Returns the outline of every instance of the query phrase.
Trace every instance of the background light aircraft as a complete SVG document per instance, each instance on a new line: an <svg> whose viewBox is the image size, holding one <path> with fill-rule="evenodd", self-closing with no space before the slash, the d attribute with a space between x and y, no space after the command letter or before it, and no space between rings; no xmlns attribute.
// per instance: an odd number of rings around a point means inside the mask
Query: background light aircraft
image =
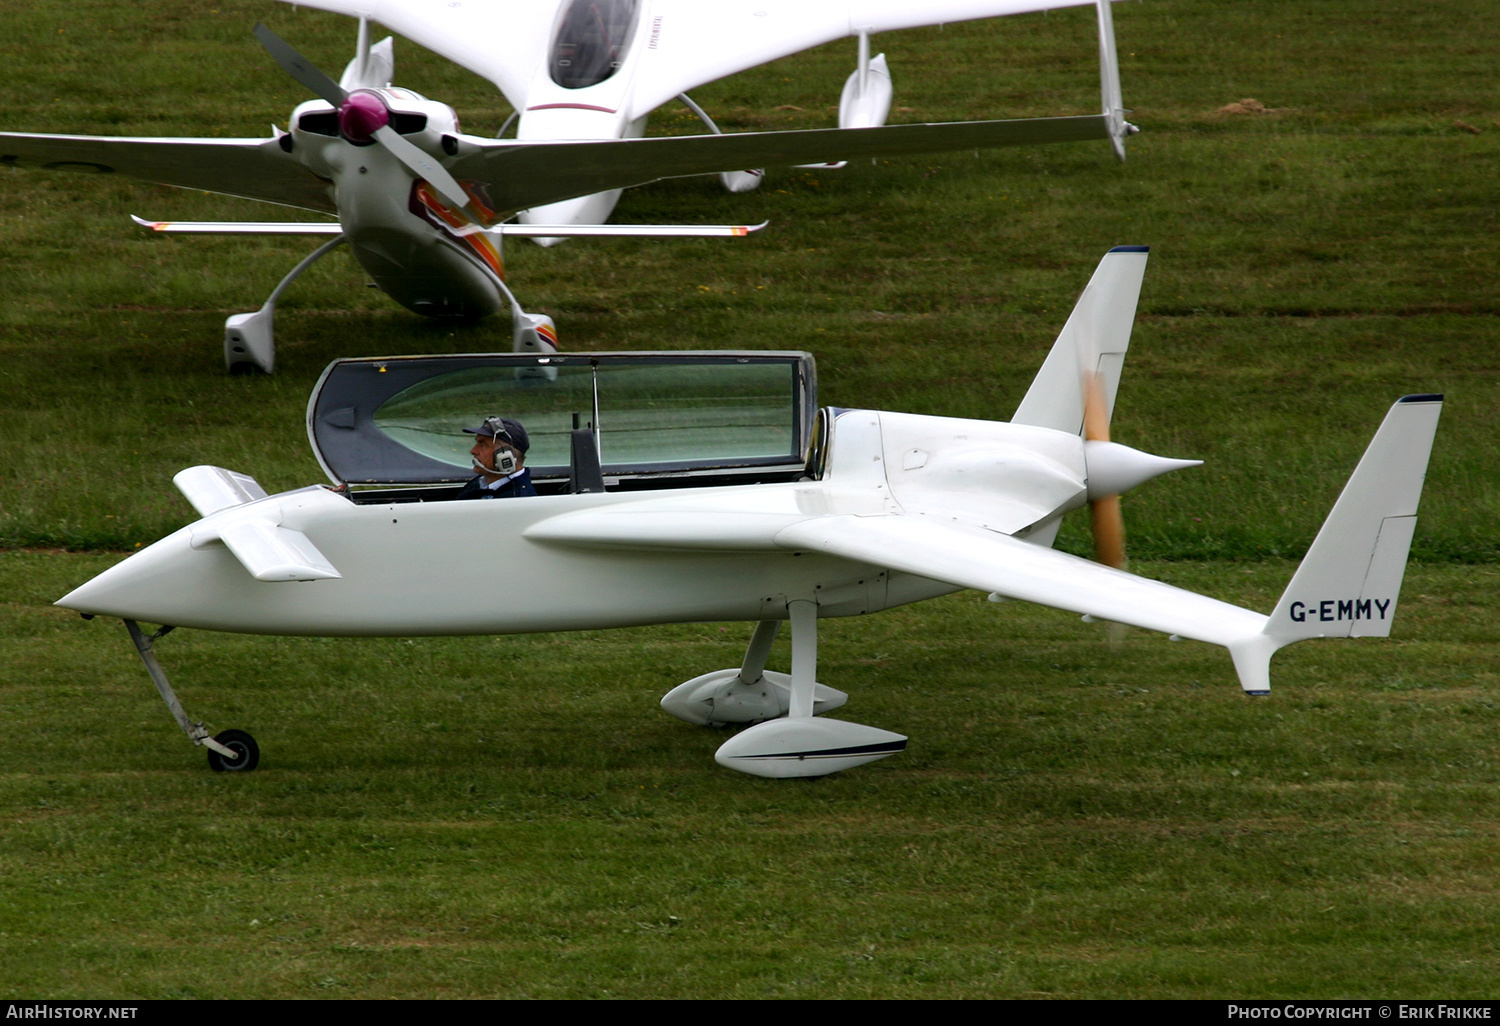
<svg viewBox="0 0 1500 1026"><path fill-rule="evenodd" d="M257 26L256 35L285 70L318 97L293 109L289 128L266 139L129 138L0 133L0 165L123 174L138 179L336 214L335 222L140 222L161 232L320 235L328 240L284 277L258 312L232 315L225 324L225 358L229 369L274 368L274 311L277 298L312 262L344 243L377 286L408 309L429 316L477 317L512 307L514 351L535 353L555 350L556 328L549 316L524 312L505 284L500 246L505 234L554 238L567 235L747 235L754 226L624 226L579 222L607 217L597 198L660 178L721 172L724 167L832 162L846 158L1106 138L1119 148L1130 127L1123 121L1107 2L1100 0L1105 110L1094 116L657 138L622 138L640 133L589 128L577 118L597 114L599 90L631 86L638 103L656 105L673 96L645 89L668 67L683 61L692 81L704 81L773 57L762 47L734 61L711 59L686 39L691 16L653 5L652 28L611 52L629 59L593 86L551 86L574 98L566 103L541 102L530 86L523 137L507 141L462 134L453 108L390 84L395 63L390 38L371 45L367 20L361 17L356 54L337 83L267 29ZM434 11L442 11L437 42L482 31L491 42L524 37L535 47L514 72L540 78L548 31L537 37L531 20L559 9L565 26L584 8L518 5L393 5L388 16L419 28ZM745 16L779 40L797 20L786 5L757 8ZM922 15L863 19L859 31L939 21L937 8ZM534 222L540 211L571 219L560 226ZM795 35L778 52L790 52L812 43ZM1032 9L1032 5L990 4L987 12ZM532 223L503 223L523 209L532 211ZM827 23L850 25L845 7L840 15ZM959 5L953 11L980 11L982 4ZM644 127L644 112L628 121Z"/></svg>
<svg viewBox="0 0 1500 1026"><path fill-rule="evenodd" d="M1120 95L1111 10L1106 0L736 0L707 4L690 0L551 0L547 2L450 3L444 0L312 0L307 6L375 20L494 83L514 108L517 140L623 139L643 136L650 113L675 99L687 106L712 133L721 130L687 92L698 86L818 45L853 36L858 38L856 64L840 96L838 124L841 128L884 126L894 92L885 53L870 56L870 36L879 32L1091 4L1098 8L1103 112L1112 119L1111 142L1122 161L1126 129ZM521 210L519 220L525 224L593 224L607 220L620 196L618 189ZM761 170L721 172L721 181L733 193L758 187ZM545 244L561 240L534 235L534 240Z"/></svg>
<svg viewBox="0 0 1500 1026"><path fill-rule="evenodd" d="M128 558L57 601L67 609L122 618L166 703L216 769L253 770L259 747L244 731L210 732L185 714L154 655L154 641L176 626L264 634L369 636L522 633L736 618L758 622L741 665L686 680L662 698L664 710L697 725L744 726L717 750L720 764L764 777L817 776L903 751L902 734L818 715L842 706L848 696L816 681L818 619L868 613L968 588L1226 646L1245 693L1268 694L1270 657L1281 647L1311 637L1386 636L1394 615L1442 397L1410 394L1394 404L1274 611L1266 616L1051 549L1064 513L1112 497L1191 461L1165 459L1098 438L1113 410L1147 256L1145 247L1120 247L1106 254L1010 423L816 407L812 359L803 353L549 354L341 360L329 366L308 404L308 431L319 459L335 483L268 496L251 477L207 465L183 471L174 480L203 518ZM541 495L493 502L442 502L469 473L463 427L496 410L520 418L532 434L528 462ZM766 669L774 636L791 621L791 672ZM171 625L147 636L137 621Z"/></svg>

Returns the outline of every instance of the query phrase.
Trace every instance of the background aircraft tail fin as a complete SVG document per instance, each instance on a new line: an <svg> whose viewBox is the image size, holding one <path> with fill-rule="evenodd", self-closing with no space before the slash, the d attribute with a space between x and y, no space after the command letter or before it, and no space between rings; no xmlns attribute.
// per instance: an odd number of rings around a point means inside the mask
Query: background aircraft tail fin
<svg viewBox="0 0 1500 1026"><path fill-rule="evenodd" d="M1082 432L1084 416L1083 375L1098 373L1107 416L1112 411L1127 350L1149 250L1147 246L1122 246L1113 248L1104 256L1012 419L1012 423L1046 427L1075 434Z"/></svg>

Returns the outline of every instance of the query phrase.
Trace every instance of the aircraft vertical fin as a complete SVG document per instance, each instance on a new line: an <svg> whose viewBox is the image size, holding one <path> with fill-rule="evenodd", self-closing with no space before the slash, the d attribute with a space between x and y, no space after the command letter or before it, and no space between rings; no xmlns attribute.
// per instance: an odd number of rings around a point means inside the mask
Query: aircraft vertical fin
<svg viewBox="0 0 1500 1026"><path fill-rule="evenodd" d="M1104 256L1012 419L1012 423L1046 427L1078 435L1083 427L1083 404L1082 373L1096 371L1100 374L1106 410L1111 415L1130 338L1149 249L1145 246L1122 246L1113 248Z"/></svg>
<svg viewBox="0 0 1500 1026"><path fill-rule="evenodd" d="M1264 633L1277 640L1278 646L1313 637L1388 636L1416 523L1417 509L1442 404L1442 395L1422 394L1405 396L1392 406L1268 621Z"/></svg>

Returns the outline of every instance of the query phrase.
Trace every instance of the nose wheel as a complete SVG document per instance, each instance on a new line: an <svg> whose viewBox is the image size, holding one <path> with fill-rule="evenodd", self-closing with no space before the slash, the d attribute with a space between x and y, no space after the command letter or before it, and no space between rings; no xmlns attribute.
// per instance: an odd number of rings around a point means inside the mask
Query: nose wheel
<svg viewBox="0 0 1500 1026"><path fill-rule="evenodd" d="M154 643L176 628L165 625L153 634L147 635L134 620L125 619L124 623L147 670L169 710L180 727L196 745L208 748L208 763L214 772L247 772L255 769L259 760L258 745L249 733L234 729L223 731L211 738L204 723L191 721L184 711L154 653Z"/></svg>
<svg viewBox="0 0 1500 1026"><path fill-rule="evenodd" d="M207 757L210 768L216 772L248 772L258 767L259 751L257 743L249 733L235 729L221 731L212 739L221 746L234 753L235 758L230 758L213 749L209 749Z"/></svg>

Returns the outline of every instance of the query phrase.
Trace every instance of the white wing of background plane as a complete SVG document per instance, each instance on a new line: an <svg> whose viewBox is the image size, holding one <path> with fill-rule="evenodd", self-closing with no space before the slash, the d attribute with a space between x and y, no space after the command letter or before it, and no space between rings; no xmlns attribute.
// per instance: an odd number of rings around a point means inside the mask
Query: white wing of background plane
<svg viewBox="0 0 1500 1026"><path fill-rule="evenodd" d="M517 110L525 109L527 90L546 52L560 0L348 0L284 0L289 3L372 20L494 83Z"/></svg>
<svg viewBox="0 0 1500 1026"><path fill-rule="evenodd" d="M818 163L868 156L890 156L967 149L1109 138L1107 120L1100 115L1037 119L902 125L861 128L577 141L542 141L482 140L466 136L459 141L459 156L444 163L456 178L483 184L489 206L498 211L514 211L606 190L634 186L663 178L712 173L725 167Z"/></svg>
<svg viewBox="0 0 1500 1026"><path fill-rule="evenodd" d="M632 116L640 117L681 93L706 83L839 38L901 29L1080 5L1091 0L713 0L649 0L651 11L643 30L648 36L632 44L646 46L635 80Z"/></svg>
<svg viewBox="0 0 1500 1026"><path fill-rule="evenodd" d="M900 125L842 130L834 129L573 142L490 140L465 135L459 141L459 156L443 162L455 176L482 187L492 208L505 213L606 190L640 185L662 178L711 173L723 167L824 162L863 156L890 156L983 147L1108 138L1104 117L1094 115L1027 120ZM0 165L119 174L147 181L337 214L330 186L272 140L129 138L0 133Z"/></svg>
<svg viewBox="0 0 1500 1026"><path fill-rule="evenodd" d="M830 41L857 35L1088 4L1092 0L640 0L639 27L631 48L641 48L635 78L631 117L635 118L700 85ZM518 111L525 108L529 86L550 45L550 36L561 0L340 0L285 0L291 3L373 20L495 83Z"/></svg>

